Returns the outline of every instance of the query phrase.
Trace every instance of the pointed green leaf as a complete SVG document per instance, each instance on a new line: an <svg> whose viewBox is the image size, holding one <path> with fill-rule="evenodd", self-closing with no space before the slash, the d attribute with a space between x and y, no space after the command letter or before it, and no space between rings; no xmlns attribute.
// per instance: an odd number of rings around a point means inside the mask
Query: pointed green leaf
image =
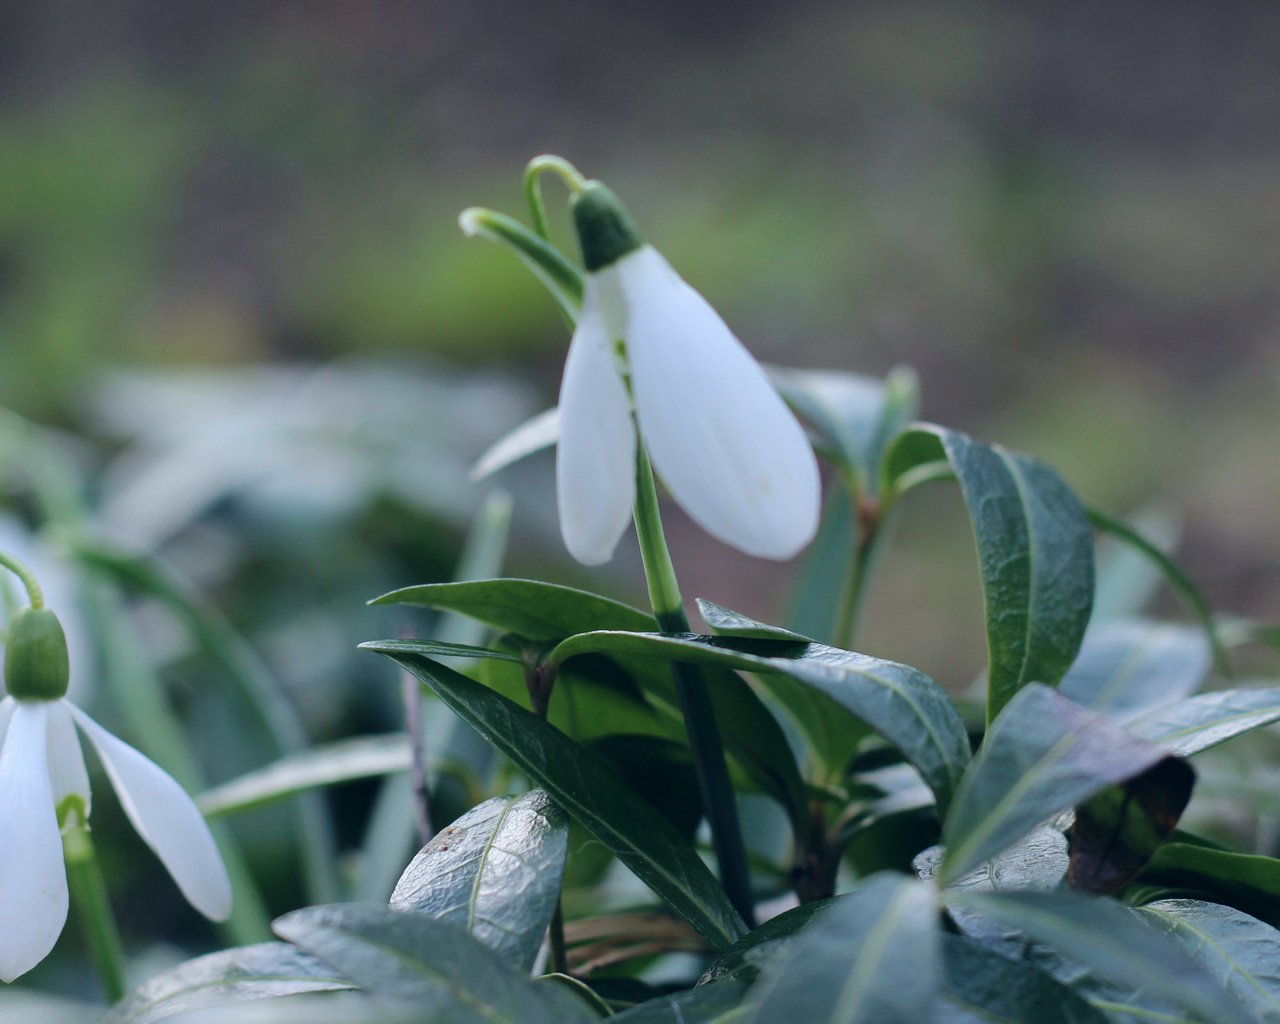
<svg viewBox="0 0 1280 1024"><path fill-rule="evenodd" d="M1164 749L1134 737L1103 716L1076 705L1048 688L1034 683L1018 693L992 725L958 789L942 831L946 853L939 875L945 885L969 872L1053 815L1081 802L1106 786L1137 775L1168 756Z"/></svg>
<svg viewBox="0 0 1280 1024"><path fill-rule="evenodd" d="M412 760L407 739L402 733L350 738L314 748L304 753L286 757L207 791L198 798L197 804L206 817L237 813L262 806L303 791L358 779L407 771Z"/></svg>
<svg viewBox="0 0 1280 1024"><path fill-rule="evenodd" d="M406 588L375 599L374 604L406 603L451 610L533 641L544 642L595 629L655 630L656 622L649 614L607 598L576 589L529 580L497 579L454 584L435 584ZM727 672L708 672L709 691L727 751L761 789L778 800L797 822L805 804L802 781L778 724L753 691ZM674 682L665 667L616 659L614 663L577 664L574 672L606 685L634 689L636 682L643 686L653 707L669 721L663 735L683 735L684 719ZM552 718L564 715L553 700ZM422 641L411 641L408 650ZM679 731L670 733L672 722Z"/></svg>
<svg viewBox="0 0 1280 1024"><path fill-rule="evenodd" d="M272 925L278 934L325 963L365 991L385 998L413 1002L424 1020L446 1020L454 1024L591 1024L598 1019L578 998L560 986L539 984L508 966L456 924L417 914L403 913L382 905L348 904L304 908L277 919Z"/></svg>
<svg viewBox="0 0 1280 1024"><path fill-rule="evenodd" d="M1086 634L1079 655L1057 690L1076 703L1124 721L1190 696L1207 680L1212 666L1212 653L1202 631L1185 625L1134 620L1125 620L1092 627Z"/></svg>
<svg viewBox="0 0 1280 1024"><path fill-rule="evenodd" d="M1280 931L1234 908L1193 900L1165 900L1143 906L1138 912L1183 946L1226 990L1230 992L1263 1024L1280 1023Z"/></svg>
<svg viewBox="0 0 1280 1024"><path fill-rule="evenodd" d="M1074 661L1088 623L1094 592L1093 538L1086 514L1075 494L1052 469L1024 455L932 425L918 425L898 437L885 457L886 494L906 485L910 474L929 471L940 462L948 465L960 484L973 526L983 583L989 656L988 721L1028 682L1056 684Z"/></svg>
<svg viewBox="0 0 1280 1024"><path fill-rule="evenodd" d="M518 461L556 444L559 438L559 410L557 406L538 414L518 426L487 449L476 462L470 475L473 481L482 480Z"/></svg>
<svg viewBox="0 0 1280 1024"><path fill-rule="evenodd" d="M1031 964L1009 959L960 936L944 934L942 938L944 973L943 990L929 1024L1022 1024L1033 1020L1037 1024L1108 1024L1108 1018L1068 988Z"/></svg>
<svg viewBox="0 0 1280 1024"><path fill-rule="evenodd" d="M807 1024L917 1024L926 1018L941 981L938 916L934 887L905 877L883 872L860 883L855 890L831 905L769 961L748 994L743 1022L803 1021Z"/></svg>
<svg viewBox="0 0 1280 1024"><path fill-rule="evenodd" d="M1198 695L1148 713L1128 723L1127 728L1134 734L1161 745L1170 752L1181 757L1189 757L1248 732L1280 720L1280 687L1260 687L1217 691Z"/></svg>
<svg viewBox="0 0 1280 1024"><path fill-rule="evenodd" d="M609 1018L616 1024L715 1024L740 1005L745 991L745 986L731 982L722 982L703 986L674 995L661 997L630 1008Z"/></svg>
<svg viewBox="0 0 1280 1024"><path fill-rule="evenodd" d="M492 579L465 582L429 584L399 589L374 599L370 605L410 604L452 611L481 621L499 630L512 632L533 641L557 640L576 633L596 629L650 630L656 628L655 620L647 613L608 598L573 588L533 580L515 579Z"/></svg>
<svg viewBox="0 0 1280 1024"><path fill-rule="evenodd" d="M576 635L558 644L547 657L547 664L557 664L577 656L594 653L645 656L752 672L781 674L822 693L870 725L901 752L903 757L920 771L942 808L946 806L969 758L969 742L963 724L948 697L937 684L915 668L818 644L695 635L599 631Z"/></svg>
<svg viewBox="0 0 1280 1024"><path fill-rule="evenodd" d="M754 929L749 934L721 953L700 978L698 984L702 986L727 979L753 980L759 972L760 966L788 940L804 928L820 913L844 897L834 897L802 904L771 919Z"/></svg>
<svg viewBox="0 0 1280 1024"><path fill-rule="evenodd" d="M716 880L695 852L653 808L626 785L608 761L579 746L554 727L504 697L432 660L379 643L361 645L365 648L387 654L429 686L451 708L507 756L560 806L590 831L717 949L726 948L745 933L745 928Z"/></svg>
<svg viewBox="0 0 1280 1024"><path fill-rule="evenodd" d="M530 972L557 904L567 855L568 820L542 790L534 790L520 797L500 797L485 801L440 831L414 858L399 880L389 900L392 908L423 914L457 924L500 957L510 967Z"/></svg>
<svg viewBox="0 0 1280 1024"><path fill-rule="evenodd" d="M1151 990L1217 1024L1248 1024L1253 1019L1196 959L1135 911L1106 898L1091 897L1067 891L983 893L948 891L944 894L948 905L961 906L987 916L1086 965L1096 974L1139 990Z"/></svg>
<svg viewBox="0 0 1280 1024"><path fill-rule="evenodd" d="M113 1008L101 1024L150 1024L176 1014L231 1002L274 998L302 993L350 989L351 982L315 958L285 943L267 942L213 953L187 961L145 983Z"/></svg>
<svg viewBox="0 0 1280 1024"><path fill-rule="evenodd" d="M1280 860L1266 856L1238 853L1189 842L1171 842L1161 846L1142 873L1140 880L1146 884L1178 889L1214 902L1239 908L1273 925L1280 925Z"/></svg>
<svg viewBox="0 0 1280 1024"><path fill-rule="evenodd" d="M584 284L582 271L563 256L556 248L518 221L506 215L480 207L471 207L459 215L459 225L468 237L477 236L509 248L548 290L566 317L572 322L581 307Z"/></svg>

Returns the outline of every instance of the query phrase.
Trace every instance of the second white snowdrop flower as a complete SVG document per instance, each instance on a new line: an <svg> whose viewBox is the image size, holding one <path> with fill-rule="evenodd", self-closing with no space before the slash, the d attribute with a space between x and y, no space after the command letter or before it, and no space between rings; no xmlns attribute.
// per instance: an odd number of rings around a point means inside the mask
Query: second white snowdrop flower
<svg viewBox="0 0 1280 1024"><path fill-rule="evenodd" d="M820 512L820 482L816 460L804 430L776 392L763 370L706 300L687 284L655 249L645 244L624 208L608 188L592 180L573 196L573 210L587 274L581 313L569 349L560 394L560 437L557 458L557 491L562 535L572 556L590 566L608 561L629 521L635 494L637 427L655 469L682 508L707 532L750 555L783 560L796 555L815 536Z"/></svg>
<svg viewBox="0 0 1280 1024"><path fill-rule="evenodd" d="M0 703L0 979L8 983L31 969L49 953L65 925L69 900L61 831L86 825L92 800L77 728L87 737L99 757L129 819L195 908L213 920L226 920L231 908L231 887L217 847L199 810L175 780L135 749L112 735L66 699L68 664L65 638L55 615L46 608L27 608L13 618L5 651L5 680L9 694Z"/></svg>

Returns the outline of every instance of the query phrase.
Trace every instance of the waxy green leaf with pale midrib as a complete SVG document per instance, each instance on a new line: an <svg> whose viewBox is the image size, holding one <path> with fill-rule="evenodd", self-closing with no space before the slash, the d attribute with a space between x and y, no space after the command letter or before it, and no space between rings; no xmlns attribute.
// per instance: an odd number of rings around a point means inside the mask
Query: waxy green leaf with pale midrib
<svg viewBox="0 0 1280 1024"><path fill-rule="evenodd" d="M187 961L145 983L113 1008L100 1024L150 1024L178 1013L235 1002L352 988L352 983L320 961L286 943L268 942L221 951Z"/></svg>
<svg viewBox="0 0 1280 1024"><path fill-rule="evenodd" d="M1233 689L1200 694L1150 712L1128 723L1125 727L1134 734L1161 745L1178 756L1189 757L1250 731L1280 720L1280 687L1261 687L1250 689Z"/></svg>
<svg viewBox="0 0 1280 1024"><path fill-rule="evenodd" d="M1241 1005L1218 984L1211 974L1176 942L1168 938L1135 911L1110 899L1085 896L1068 891L1046 892L994 892L982 893L947 890L944 894L945 902L980 913L1088 966L1095 973L1137 990L1149 990L1203 1016L1214 1024L1257 1024Z"/></svg>
<svg viewBox="0 0 1280 1024"><path fill-rule="evenodd" d="M533 641L550 641L593 629L656 630L656 622L650 614L625 604L582 590L534 580L502 578L454 583L428 584L403 588L373 599L371 605L406 604L449 610L475 619L500 630L509 631Z"/></svg>
<svg viewBox="0 0 1280 1024"><path fill-rule="evenodd" d="M1141 907L1138 912L1174 938L1263 1024L1277 1024L1280 1020L1280 931L1236 909L1212 903L1182 899L1160 901Z"/></svg>
<svg viewBox="0 0 1280 1024"><path fill-rule="evenodd" d="M596 629L654 631L658 624L649 613L595 594L573 588L523 579L491 579L452 584L434 584L405 588L376 599L375 604L407 603L446 609L540 644ZM779 801L797 827L801 827L806 801L803 783L782 729L756 694L728 671L712 668L706 673L711 698L727 752L761 789ZM654 672L643 660L638 666L621 661L617 669L636 678L650 703L684 735L683 714L674 682L666 668ZM455 653L443 648L432 650L422 647L419 652L431 657ZM471 651L472 656L516 660L509 655ZM599 681L606 686L617 682L601 673Z"/></svg>
<svg viewBox="0 0 1280 1024"><path fill-rule="evenodd" d="M480 684L428 658L408 652L403 643L371 643L361 647L388 655L429 686L448 706L513 761L559 805L599 839L677 913L686 918L714 949L724 949L747 932L721 887L697 854L652 807L625 784L609 762L578 745L540 718Z"/></svg>
<svg viewBox="0 0 1280 1024"><path fill-rule="evenodd" d="M509 967L457 925L423 915L403 913L375 903L308 907L277 919L272 925L278 934L320 960L369 994L413 1004L423 1020L446 1020L454 1024L594 1024L598 1018L577 997L558 985L541 984Z"/></svg>
<svg viewBox="0 0 1280 1024"><path fill-rule="evenodd" d="M769 961L745 1000L751 1011L742 1018L755 1024L771 1024L776 1021L803 1021L807 1024L920 1024L926 1017L941 982L938 912L934 887L887 871L860 882L855 890L834 902Z"/></svg>
<svg viewBox="0 0 1280 1024"><path fill-rule="evenodd" d="M458 924L510 966L528 972L532 968L559 898L568 845L568 820L540 789L521 796L493 798L475 807L443 829L409 863L390 897L391 908L417 913Z"/></svg>
<svg viewBox="0 0 1280 1024"><path fill-rule="evenodd" d="M974 941L960 936L944 934L942 940L944 971L943 991L929 1018L929 1024L1107 1024L1108 1017L1064 985L1031 964L1006 958Z"/></svg>
<svg viewBox="0 0 1280 1024"><path fill-rule="evenodd" d="M642 655L760 673L779 673L820 691L867 723L901 751L904 758L920 771L942 809L946 807L969 759L969 744L963 724L946 694L926 675L911 667L814 643L700 636L695 634L664 634L599 631L570 636L547 655L548 663L561 663L577 655L593 653Z"/></svg>
<svg viewBox="0 0 1280 1024"><path fill-rule="evenodd" d="M934 425L918 425L899 436L885 457L886 494L892 494L904 477L938 463L948 463L964 494L977 544L984 595L989 653L988 722L1028 683L1057 684L1074 660L1089 620L1094 591L1093 542L1088 517L1076 496L1054 471L1029 457Z"/></svg>
<svg viewBox="0 0 1280 1024"><path fill-rule="evenodd" d="M1134 737L1103 716L1082 708L1048 688L1034 683L1019 692L992 725L958 789L942 830L946 853L938 875L944 885L971 871L1051 816L1081 802L1108 785L1136 776L1169 755L1162 748Z"/></svg>

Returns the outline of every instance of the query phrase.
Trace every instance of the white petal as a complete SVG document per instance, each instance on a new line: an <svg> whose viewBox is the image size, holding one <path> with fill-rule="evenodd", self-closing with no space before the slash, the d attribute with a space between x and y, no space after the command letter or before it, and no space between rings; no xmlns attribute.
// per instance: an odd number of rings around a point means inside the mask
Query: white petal
<svg viewBox="0 0 1280 1024"><path fill-rule="evenodd" d="M0 747L2 747L10 723L16 707L16 700L10 696L5 696L0 702Z"/></svg>
<svg viewBox="0 0 1280 1024"><path fill-rule="evenodd" d="M560 437L557 454L557 496L562 535L569 552L582 564L595 565L608 561L629 521L635 494L635 434L628 395L621 376L594 279L589 277L579 320L570 345L560 392Z"/></svg>
<svg viewBox="0 0 1280 1024"><path fill-rule="evenodd" d="M92 742L130 820L167 869L188 901L204 915L214 920L225 920L230 912L232 894L228 877L215 843L202 816L192 800L175 780L138 751L109 733L72 704L69 709L80 727Z"/></svg>
<svg viewBox="0 0 1280 1024"><path fill-rule="evenodd" d="M820 512L820 482L816 459L803 429L772 386L764 372L703 297L682 280L656 251L646 245L616 263L627 309L627 348L640 428L655 468L685 511L709 533L751 555L782 560L796 555L815 536Z"/></svg>
<svg viewBox="0 0 1280 1024"><path fill-rule="evenodd" d="M47 762L47 727L48 705L43 702L15 702L0 761L0 979L9 983L39 963L52 949L65 924L68 908L68 894L60 832L56 818Z"/></svg>
<svg viewBox="0 0 1280 1024"><path fill-rule="evenodd" d="M54 807L59 808L68 796L78 796L82 802L84 819L72 823L84 826L91 808L91 798L89 780L79 740L69 712L70 704L65 700L59 700L48 704L48 761Z"/></svg>

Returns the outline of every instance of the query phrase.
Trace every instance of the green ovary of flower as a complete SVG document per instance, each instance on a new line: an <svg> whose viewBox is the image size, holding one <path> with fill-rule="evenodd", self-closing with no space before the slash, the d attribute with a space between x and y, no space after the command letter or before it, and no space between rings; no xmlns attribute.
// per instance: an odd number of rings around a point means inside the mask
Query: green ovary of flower
<svg viewBox="0 0 1280 1024"><path fill-rule="evenodd" d="M69 661L65 635L55 614L47 608L26 608L13 619L6 644L4 666L6 688L13 697L24 700L56 700L66 695L69 676Z"/></svg>

